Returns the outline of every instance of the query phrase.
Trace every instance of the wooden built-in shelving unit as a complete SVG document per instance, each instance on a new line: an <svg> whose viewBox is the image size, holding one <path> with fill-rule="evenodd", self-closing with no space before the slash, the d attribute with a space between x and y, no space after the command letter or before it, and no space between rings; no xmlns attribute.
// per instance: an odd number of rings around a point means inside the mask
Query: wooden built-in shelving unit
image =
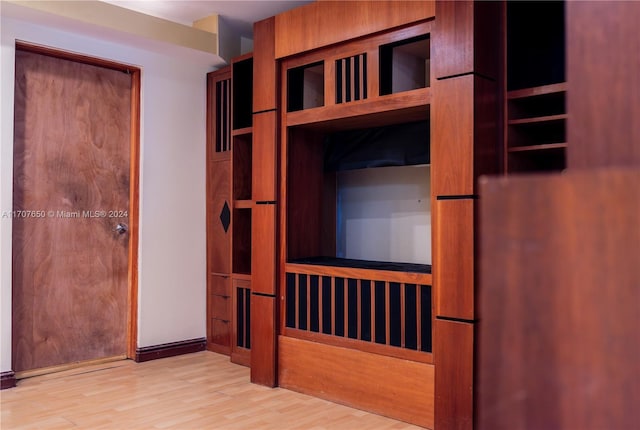
<svg viewBox="0 0 640 430"><path fill-rule="evenodd" d="M559 171L566 167L567 130L566 91L567 87L564 76L564 4L560 1L541 3L507 1L504 6L506 19L505 62L506 75L505 84L505 173L552 171ZM538 37L531 37L531 31L537 16L542 19L549 25L548 31Z"/></svg>
<svg viewBox="0 0 640 430"><path fill-rule="evenodd" d="M207 292L207 349L230 355L233 362L248 365L250 360L250 306L251 278L252 184L252 81L253 65L251 53L232 60L231 65L208 75L208 92L209 96L207 178L208 262L209 272Z"/></svg>

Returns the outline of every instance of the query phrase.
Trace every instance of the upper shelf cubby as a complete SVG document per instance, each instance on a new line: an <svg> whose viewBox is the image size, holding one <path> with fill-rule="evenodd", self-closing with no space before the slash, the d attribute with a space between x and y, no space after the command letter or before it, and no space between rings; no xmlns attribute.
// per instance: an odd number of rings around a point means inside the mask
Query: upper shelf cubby
<svg viewBox="0 0 640 430"><path fill-rule="evenodd" d="M287 73L287 111L291 112L323 106L324 104L324 63L321 61L289 69Z"/></svg>
<svg viewBox="0 0 640 430"><path fill-rule="evenodd" d="M234 130L251 127L252 123L252 106L253 98L252 85L247 85L247 82L251 83L253 80L253 59L249 54L232 62L232 74L233 96L232 94L233 126Z"/></svg>
<svg viewBox="0 0 640 430"><path fill-rule="evenodd" d="M430 37L433 21L429 20L410 26L349 41L285 59L281 63L282 100L285 107L285 122L289 126L331 122L359 116L375 115L377 120L396 122L385 118L386 112L390 114L404 111L417 121L427 114L426 106L430 103Z"/></svg>
<svg viewBox="0 0 640 430"><path fill-rule="evenodd" d="M429 87L430 75L430 41L429 34L388 44L381 46L379 56L380 95L387 95L422 88Z"/></svg>

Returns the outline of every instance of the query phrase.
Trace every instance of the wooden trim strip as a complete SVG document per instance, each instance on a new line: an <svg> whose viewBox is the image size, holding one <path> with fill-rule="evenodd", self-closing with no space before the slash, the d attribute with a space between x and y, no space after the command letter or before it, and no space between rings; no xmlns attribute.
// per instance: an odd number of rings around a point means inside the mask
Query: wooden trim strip
<svg viewBox="0 0 640 430"><path fill-rule="evenodd" d="M16 386L16 384L17 380L14 372L12 371L8 371L0 373L0 390L2 390L12 388Z"/></svg>
<svg viewBox="0 0 640 430"><path fill-rule="evenodd" d="M141 74L140 69L135 69L132 74L131 105L130 168L129 227L128 283L127 342L127 358L133 358L136 354L138 326L138 271L139 249L139 213L140 161L140 150Z"/></svg>
<svg viewBox="0 0 640 430"><path fill-rule="evenodd" d="M347 279L347 278L367 280L373 280L428 285L432 285L432 274L428 273L404 272L380 270L376 269L366 269L315 265L294 263L285 263L285 272L288 273L327 276L342 278Z"/></svg>
<svg viewBox="0 0 640 430"><path fill-rule="evenodd" d="M138 67L128 65L100 58L93 57L77 53L60 50L19 40L16 40L16 49L29 52L61 59L63 59L90 65L111 69L127 73L140 72Z"/></svg>
<svg viewBox="0 0 640 430"><path fill-rule="evenodd" d="M175 342L140 348L137 347L135 359L136 362L143 362L195 352L204 351L206 346L206 338L198 338L194 339Z"/></svg>
<svg viewBox="0 0 640 430"><path fill-rule="evenodd" d="M69 363L22 371L17 372L15 375L16 380L24 379L39 376L68 371L89 366L100 365L119 361L123 361L128 358L124 355L120 355L100 358L96 359L86 360Z"/></svg>
<svg viewBox="0 0 640 430"><path fill-rule="evenodd" d="M402 348L395 346L360 340L347 337L337 336L333 336L321 333L312 332L286 327L281 336L311 341L327 345L337 346L386 356L399 358L407 360L433 364L433 355L431 352Z"/></svg>

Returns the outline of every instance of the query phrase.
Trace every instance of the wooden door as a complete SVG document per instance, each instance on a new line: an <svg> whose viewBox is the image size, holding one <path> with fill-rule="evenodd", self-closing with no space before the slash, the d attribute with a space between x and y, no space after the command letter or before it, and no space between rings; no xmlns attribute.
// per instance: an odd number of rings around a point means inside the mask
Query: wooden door
<svg viewBox="0 0 640 430"><path fill-rule="evenodd" d="M22 50L16 50L13 230L13 368L16 372L115 356L125 356L127 349L128 285L128 252L129 232L117 232L116 226L129 223L131 111L132 75L120 71Z"/></svg>

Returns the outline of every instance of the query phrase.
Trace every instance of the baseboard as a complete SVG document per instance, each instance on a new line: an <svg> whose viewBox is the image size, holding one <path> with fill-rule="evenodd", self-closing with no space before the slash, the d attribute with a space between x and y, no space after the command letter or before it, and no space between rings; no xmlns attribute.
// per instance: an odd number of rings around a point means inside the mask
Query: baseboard
<svg viewBox="0 0 640 430"><path fill-rule="evenodd" d="M15 373L12 371L8 371L0 373L0 390L2 390L15 387L16 385L16 380Z"/></svg>
<svg viewBox="0 0 640 430"><path fill-rule="evenodd" d="M135 362L144 362L152 360L170 357L195 352L204 351L206 346L206 338L197 338L199 339L194 339L169 343L141 348L137 348L136 351Z"/></svg>

